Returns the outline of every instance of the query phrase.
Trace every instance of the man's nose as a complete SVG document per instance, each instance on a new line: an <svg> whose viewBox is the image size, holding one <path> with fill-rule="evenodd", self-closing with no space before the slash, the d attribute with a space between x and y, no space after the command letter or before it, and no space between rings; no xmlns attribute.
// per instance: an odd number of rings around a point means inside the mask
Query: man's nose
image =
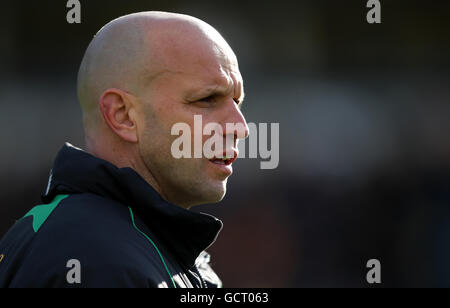
<svg viewBox="0 0 450 308"><path fill-rule="evenodd" d="M234 139L246 139L249 135L249 129L246 120L239 107L232 99L226 104L226 108L224 122L226 123L223 123L225 135L234 135Z"/></svg>

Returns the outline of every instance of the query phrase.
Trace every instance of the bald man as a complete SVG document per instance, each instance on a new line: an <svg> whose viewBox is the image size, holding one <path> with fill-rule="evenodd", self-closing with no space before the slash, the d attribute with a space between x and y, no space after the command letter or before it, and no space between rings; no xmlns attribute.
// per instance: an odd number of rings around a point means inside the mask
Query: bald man
<svg viewBox="0 0 450 308"><path fill-rule="evenodd" d="M228 44L214 28L200 20L190 16L161 12L142 12L121 17L109 23L100 30L89 45L81 64L78 77L78 94L83 113L86 141L86 148L82 150L66 144L57 156L43 200L44 204L34 207L12 227L0 243L0 287L221 287L221 281L209 265L210 257L205 251L215 240L222 227L222 222L211 216L190 211L191 206L221 201L225 194L227 179L232 173L232 164L237 156L237 141L248 136L248 128L240 109L244 95L243 84L236 57ZM194 131L199 117L203 126L211 124L221 127L224 151L212 157L174 158L172 146L178 136L172 134L172 128L178 123L183 123ZM240 124L241 131L229 129L227 123ZM202 135L200 146L204 145L209 136ZM199 147L191 136L192 148ZM231 138L232 144L226 143Z"/></svg>

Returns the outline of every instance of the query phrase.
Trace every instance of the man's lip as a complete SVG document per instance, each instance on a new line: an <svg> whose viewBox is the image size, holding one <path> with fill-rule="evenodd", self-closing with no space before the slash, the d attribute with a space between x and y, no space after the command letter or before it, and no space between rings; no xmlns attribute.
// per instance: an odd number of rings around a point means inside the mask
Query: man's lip
<svg viewBox="0 0 450 308"><path fill-rule="evenodd" d="M227 176L229 176L232 174L233 170L233 168L231 164L219 163L217 161L213 160L209 160L209 162L213 165L216 170L220 170L220 172Z"/></svg>
<svg viewBox="0 0 450 308"><path fill-rule="evenodd" d="M237 149L233 149L233 157L225 161L225 165L230 165L237 159L238 155L238 151ZM223 151L221 158L220 156L215 156L211 159L209 160L212 162L218 160L223 160L224 157L227 157L227 151Z"/></svg>

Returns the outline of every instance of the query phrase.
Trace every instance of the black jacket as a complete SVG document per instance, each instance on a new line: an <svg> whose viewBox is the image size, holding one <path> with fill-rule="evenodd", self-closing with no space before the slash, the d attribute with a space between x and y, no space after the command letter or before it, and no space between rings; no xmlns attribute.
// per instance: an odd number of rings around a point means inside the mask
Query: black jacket
<svg viewBox="0 0 450 308"><path fill-rule="evenodd" d="M204 251L214 242L222 227L221 221L209 215L193 212L171 204L166 201L131 168L118 168L66 143L58 155L51 174L46 192L42 197L44 205L35 207L12 227L0 242L0 287L221 287L221 282L209 265L209 255Z"/></svg>

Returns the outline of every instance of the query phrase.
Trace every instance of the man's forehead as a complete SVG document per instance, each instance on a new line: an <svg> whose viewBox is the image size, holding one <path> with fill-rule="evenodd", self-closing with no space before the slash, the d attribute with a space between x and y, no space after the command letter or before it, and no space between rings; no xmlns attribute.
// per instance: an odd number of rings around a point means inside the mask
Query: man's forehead
<svg viewBox="0 0 450 308"><path fill-rule="evenodd" d="M200 75L204 74L213 75L216 79L218 74L231 74L240 75L238 63L234 53L230 50L226 51L211 44L209 45L205 44L202 46L199 44L194 47L190 46L175 46L172 48L164 50L158 57L159 62L157 65L162 69L174 72L180 72L193 75Z"/></svg>
<svg viewBox="0 0 450 308"><path fill-rule="evenodd" d="M172 79L171 84L178 88L182 87L192 92L198 91L207 92L211 92L218 91L223 92L236 91L236 88L241 88L243 83L238 64L237 59L231 48L218 32L208 25L207 27L187 27L185 33L181 33L174 28L167 28L163 31L158 33L149 44L149 59L148 66L150 75L154 75L152 79L156 79L163 76L165 80Z"/></svg>
<svg viewBox="0 0 450 308"><path fill-rule="evenodd" d="M159 31L154 30L149 32L146 39L149 51L149 60L161 68L167 69L173 71L181 71L198 70L197 66L201 66L214 69L220 66L231 69L237 66L237 59L232 49L219 33L212 27L206 24L202 26L182 23L171 24Z"/></svg>
<svg viewBox="0 0 450 308"><path fill-rule="evenodd" d="M219 91L223 92L230 91L234 88L243 86L243 80L237 63L233 61L224 61L221 59L216 57L211 59L187 58L183 61L177 61L171 65L167 65L161 68L158 72L154 74L153 79L161 77L167 81L169 79L177 86L187 87L193 91L202 91L206 92Z"/></svg>

